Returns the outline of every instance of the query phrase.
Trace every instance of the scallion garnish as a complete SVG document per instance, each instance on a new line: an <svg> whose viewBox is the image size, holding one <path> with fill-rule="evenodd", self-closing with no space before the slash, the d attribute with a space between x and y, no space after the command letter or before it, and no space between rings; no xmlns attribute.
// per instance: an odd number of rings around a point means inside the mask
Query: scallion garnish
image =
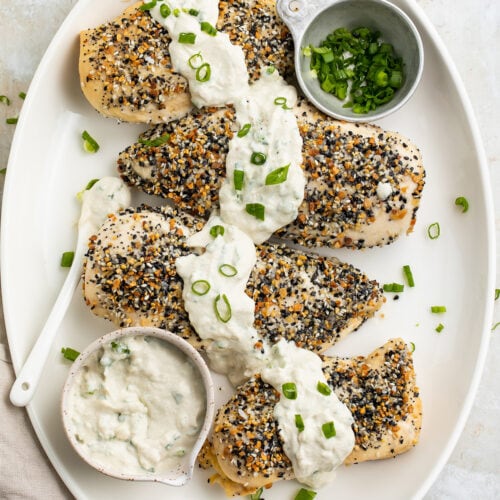
<svg viewBox="0 0 500 500"><path fill-rule="evenodd" d="M74 257L74 252L72 251L67 251L62 254L60 262L60 266L63 267L71 267Z"/></svg>
<svg viewBox="0 0 500 500"><path fill-rule="evenodd" d="M190 15L195 17L198 16L199 12L199 11L193 8L183 8L182 11Z"/></svg>
<svg viewBox="0 0 500 500"><path fill-rule="evenodd" d="M155 139L147 139L139 138L138 142L146 146L151 147L157 147L162 145L169 141L170 137L170 133L166 133Z"/></svg>
<svg viewBox="0 0 500 500"><path fill-rule="evenodd" d="M85 130L84 129L81 136L83 140L83 146L85 151L91 153L96 153L99 149L100 147L96 140Z"/></svg>
<svg viewBox="0 0 500 500"><path fill-rule="evenodd" d="M96 178L94 179L92 179L89 181L84 189L85 190L89 190L100 180Z"/></svg>
<svg viewBox="0 0 500 500"><path fill-rule="evenodd" d="M235 169L233 173L233 179L235 190L241 191L243 186L244 178L244 171L237 169Z"/></svg>
<svg viewBox="0 0 500 500"><path fill-rule="evenodd" d="M231 319L232 315L231 306L227 297L225 294L218 294L214 301L214 309L217 319L223 323L227 323ZM222 308L220 303L221 299L222 299L223 304Z"/></svg>
<svg viewBox="0 0 500 500"><path fill-rule="evenodd" d="M428 235L430 239L437 239L440 235L440 226L438 222L434 222L436 223L432 223L428 228Z"/></svg>
<svg viewBox="0 0 500 500"><path fill-rule="evenodd" d="M217 35L217 31L215 27L210 24L210 23L204 21L200 23L200 26L201 30L211 36L215 36Z"/></svg>
<svg viewBox="0 0 500 500"><path fill-rule="evenodd" d="M130 354L130 350L127 345L121 342L113 341L112 340L111 345L112 350L120 354Z"/></svg>
<svg viewBox="0 0 500 500"><path fill-rule="evenodd" d="M160 13L163 18L167 18L171 13L171 10L169 6L165 4L162 4L160 7Z"/></svg>
<svg viewBox="0 0 500 500"><path fill-rule="evenodd" d="M294 499L295 500L312 500L316 497L317 493L316 492L312 490L308 490L304 488L301 488L298 492Z"/></svg>
<svg viewBox="0 0 500 500"><path fill-rule="evenodd" d="M249 496L250 500L261 500L261 496L263 492L263 487L261 487L254 493Z"/></svg>
<svg viewBox="0 0 500 500"><path fill-rule="evenodd" d="M272 65L270 66L266 69L266 73L270 75L274 73L275 73L276 69L276 67Z"/></svg>
<svg viewBox="0 0 500 500"><path fill-rule="evenodd" d="M237 272L237 268L229 264L222 264L218 269L220 274L226 277L232 277L236 276Z"/></svg>
<svg viewBox="0 0 500 500"><path fill-rule="evenodd" d="M18 123L18 117L9 117L11 118L6 118L6 123L12 125L14 125Z"/></svg>
<svg viewBox="0 0 500 500"><path fill-rule="evenodd" d="M284 110L288 110L293 109L287 106L287 99L284 97L281 96L274 99L274 104L278 106L281 106Z"/></svg>
<svg viewBox="0 0 500 500"><path fill-rule="evenodd" d="M455 201L455 205L463 207L462 208L462 213L468 212L469 206L468 200L465 197L461 196L459 197L457 197Z"/></svg>
<svg viewBox="0 0 500 500"><path fill-rule="evenodd" d="M447 311L446 306L431 306L431 312L434 313L444 313Z"/></svg>
<svg viewBox="0 0 500 500"><path fill-rule="evenodd" d="M247 135L249 132L251 128L251 124L249 123L245 123L242 128L238 131L237 136L241 138Z"/></svg>
<svg viewBox="0 0 500 500"><path fill-rule="evenodd" d="M206 280L198 280L194 282L193 281L191 288L192 291L195 295L202 296L208 293L211 287L209 282Z"/></svg>
<svg viewBox="0 0 500 500"><path fill-rule="evenodd" d="M3 95L0 95L0 102L7 105L10 105L11 101L10 100L7 96Z"/></svg>
<svg viewBox="0 0 500 500"><path fill-rule="evenodd" d="M267 158L267 157L264 153L260 152L253 152L250 159L251 163L258 166L262 165L266 162Z"/></svg>
<svg viewBox="0 0 500 500"><path fill-rule="evenodd" d="M200 67L196 69L196 73L195 76L197 81L203 83L209 81L211 76L211 67L209 63L203 63Z"/></svg>
<svg viewBox="0 0 500 500"><path fill-rule="evenodd" d="M1 169L0 170L0 174L2 174L2 175L6 174L7 167L6 169L6 167Z"/></svg>
<svg viewBox="0 0 500 500"><path fill-rule="evenodd" d="M282 384L282 391L284 396L288 399L293 400L297 399L297 389L296 384L292 382L290 382Z"/></svg>
<svg viewBox="0 0 500 500"><path fill-rule="evenodd" d="M265 220L265 206L259 203L249 203L248 205L247 203L245 208L247 213L253 216L259 220Z"/></svg>
<svg viewBox="0 0 500 500"><path fill-rule="evenodd" d="M410 342L410 353L413 353L415 351L415 347L416 347L414 342Z"/></svg>
<svg viewBox="0 0 500 500"><path fill-rule="evenodd" d="M409 265L404 265L403 267L403 271L404 273L409 287L414 287L415 285L413 275L411 269Z"/></svg>
<svg viewBox="0 0 500 500"><path fill-rule="evenodd" d="M399 293L404 291L404 285L402 284L394 283L390 283L388 284L384 284L383 287L384 292L388 292Z"/></svg>
<svg viewBox="0 0 500 500"><path fill-rule="evenodd" d="M80 354L81 353L69 347L63 347L62 349L61 347L61 352L64 358L70 361L75 361Z"/></svg>
<svg viewBox="0 0 500 500"><path fill-rule="evenodd" d="M24 92L20 92L18 95L19 98L23 100L25 100L26 96L26 93Z"/></svg>
<svg viewBox="0 0 500 500"><path fill-rule="evenodd" d="M173 13L175 17L179 17L181 12L179 8L175 8L173 11Z"/></svg>
<svg viewBox="0 0 500 500"><path fill-rule="evenodd" d="M200 52L193 54L188 60L188 65L189 65L191 69L198 69L201 65L203 62L203 58L201 54L201 52Z"/></svg>
<svg viewBox="0 0 500 500"><path fill-rule="evenodd" d="M224 227L220 225L215 225L210 228L210 235L215 238L220 235L221 236L223 236L225 231Z"/></svg>
<svg viewBox="0 0 500 500"><path fill-rule="evenodd" d="M275 185L280 184L286 181L290 164L289 164L274 170L266 176L265 183L267 185Z"/></svg>
<svg viewBox="0 0 500 500"><path fill-rule="evenodd" d="M495 289L495 299L493 300L498 300L500 297L500 289Z"/></svg>
<svg viewBox="0 0 500 500"><path fill-rule="evenodd" d="M317 385L317 389L322 395L329 396L331 393L332 392L329 386L326 384L320 381L318 381Z"/></svg>
<svg viewBox="0 0 500 500"><path fill-rule="evenodd" d="M441 323L439 323L435 329L436 332L440 333L444 329L444 325Z"/></svg>
<svg viewBox="0 0 500 500"><path fill-rule="evenodd" d="M303 419L301 415L299 414L295 414L295 423L296 427L300 433L301 432L304 431L305 428Z"/></svg>
<svg viewBox="0 0 500 500"><path fill-rule="evenodd" d="M156 6L157 2L157 0L151 0L150 2L142 4L139 8L139 9L143 11L147 11L152 9Z"/></svg>
<svg viewBox="0 0 500 500"><path fill-rule="evenodd" d="M498 323L495 323L492 327L491 331L494 331L500 324L500 322L496 322Z"/></svg>
<svg viewBox="0 0 500 500"><path fill-rule="evenodd" d="M194 44L196 40L196 34L191 32L182 32L179 34L178 41L179 43L188 44Z"/></svg>
<svg viewBox="0 0 500 500"><path fill-rule="evenodd" d="M335 426L333 420L322 425L322 431L324 435L327 439L329 439L336 436L336 431Z"/></svg>

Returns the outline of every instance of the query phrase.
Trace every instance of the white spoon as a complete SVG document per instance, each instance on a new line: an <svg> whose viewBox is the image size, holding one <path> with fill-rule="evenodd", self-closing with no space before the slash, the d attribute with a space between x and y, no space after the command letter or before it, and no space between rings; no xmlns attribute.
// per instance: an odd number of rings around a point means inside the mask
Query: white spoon
<svg viewBox="0 0 500 500"><path fill-rule="evenodd" d="M34 395L44 366L60 324L65 315L81 276L83 258L89 237L96 232L106 219L107 215L130 205L130 192L121 179L114 177L104 177L94 184L91 189L84 191L80 218L78 224L78 234L74 257L72 264L65 281L46 322L21 370L17 373L17 377L11 389L10 400L16 406L25 406L30 402Z"/></svg>

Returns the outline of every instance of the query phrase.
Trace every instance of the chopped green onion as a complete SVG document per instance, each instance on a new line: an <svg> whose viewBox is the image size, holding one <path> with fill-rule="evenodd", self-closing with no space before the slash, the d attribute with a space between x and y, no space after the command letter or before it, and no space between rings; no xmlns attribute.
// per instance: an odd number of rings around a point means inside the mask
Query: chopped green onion
<svg viewBox="0 0 500 500"><path fill-rule="evenodd" d="M287 99L284 97L281 96L276 98L275 97L274 104L280 106L285 110L288 110L293 109L287 106Z"/></svg>
<svg viewBox="0 0 500 500"><path fill-rule="evenodd" d="M200 23L201 30L211 36L216 36L217 34L217 32L216 28L209 23L204 21Z"/></svg>
<svg viewBox="0 0 500 500"><path fill-rule="evenodd" d="M7 167L6 169L6 167L1 169L0 170L0 174L6 174Z"/></svg>
<svg viewBox="0 0 500 500"><path fill-rule="evenodd" d="M214 309L217 319L223 323L227 323L231 319L232 315L231 306L227 297L224 293L221 297L220 293L214 300ZM218 309L220 308L219 303L221 298L225 306L222 311Z"/></svg>
<svg viewBox="0 0 500 500"><path fill-rule="evenodd" d="M188 64L191 69L198 69L201 65L203 62L203 58L201 54L201 52L200 52L193 54L188 60Z"/></svg>
<svg viewBox="0 0 500 500"><path fill-rule="evenodd" d="M147 11L152 9L156 6L157 2L157 0L153 0L149 2L143 4L138 8L143 11Z"/></svg>
<svg viewBox="0 0 500 500"><path fill-rule="evenodd" d="M194 282L193 281L191 288L192 292L196 295L201 296L206 295L209 291L211 287L210 283L206 280L198 280Z"/></svg>
<svg viewBox="0 0 500 500"><path fill-rule="evenodd" d="M84 150L90 153L95 153L99 150L100 146L99 145L93 137L85 130L84 129L81 136L84 142L83 143Z"/></svg>
<svg viewBox="0 0 500 500"><path fill-rule="evenodd" d="M26 93L24 92L20 92L18 95L19 98L23 100L26 98Z"/></svg>
<svg viewBox="0 0 500 500"><path fill-rule="evenodd" d="M233 178L235 190L241 191L243 186L244 176L244 171L236 169L233 173Z"/></svg>
<svg viewBox="0 0 500 500"><path fill-rule="evenodd" d="M439 323L435 329L436 332L440 333L444 329L444 325L441 323Z"/></svg>
<svg viewBox="0 0 500 500"><path fill-rule="evenodd" d="M411 342L410 343L410 353L413 353L415 350L415 343Z"/></svg>
<svg viewBox="0 0 500 500"><path fill-rule="evenodd" d="M303 419L301 415L299 414L295 414L295 423L296 427L300 433L301 432L304 431L305 428Z"/></svg>
<svg viewBox="0 0 500 500"><path fill-rule="evenodd" d="M402 284L395 283L392 283L388 284L384 284L383 287L384 292L388 292L399 293L404 291L404 285Z"/></svg>
<svg viewBox="0 0 500 500"><path fill-rule="evenodd" d="M284 396L288 399L293 400L297 399L297 388L295 383L291 382L287 383L282 384L282 391Z"/></svg>
<svg viewBox="0 0 500 500"><path fill-rule="evenodd" d="M237 268L229 264L222 264L218 269L220 274L221 274L226 277L232 277L236 276L237 272Z"/></svg>
<svg viewBox="0 0 500 500"><path fill-rule="evenodd" d="M139 143L149 147L157 147L162 145L168 142L170 138L170 133L166 133L161 136L157 138L153 139L146 139L140 138L138 141Z"/></svg>
<svg viewBox="0 0 500 500"><path fill-rule="evenodd" d="M266 176L265 183L267 185L274 185L282 183L286 181L290 164L289 164L274 170Z"/></svg>
<svg viewBox="0 0 500 500"><path fill-rule="evenodd" d="M249 496L250 500L261 500L261 496L263 492L263 487L261 487L254 493Z"/></svg>
<svg viewBox="0 0 500 500"><path fill-rule="evenodd" d="M182 31L179 35L178 40L179 43L188 44L194 44L196 40L196 35L197 34L189 32L187 33Z"/></svg>
<svg viewBox="0 0 500 500"><path fill-rule="evenodd" d="M431 312L434 313L445 313L447 310L445 306L431 306Z"/></svg>
<svg viewBox="0 0 500 500"><path fill-rule="evenodd" d="M415 285L413 275L411 269L409 265L404 265L403 267L403 271L404 273L409 287L414 287Z"/></svg>
<svg viewBox="0 0 500 500"><path fill-rule="evenodd" d="M237 136L241 138L247 135L249 132L251 128L251 124L249 123L247 123L238 131Z"/></svg>
<svg viewBox="0 0 500 500"><path fill-rule="evenodd" d="M326 384L320 381L318 381L317 386L317 390L323 395L327 396L331 394L331 388Z"/></svg>
<svg viewBox="0 0 500 500"><path fill-rule="evenodd" d="M127 345L121 342L111 341L111 346L112 350L120 354L130 354L130 350Z"/></svg>
<svg viewBox="0 0 500 500"><path fill-rule="evenodd" d="M258 152L253 152L250 159L251 163L258 166L262 165L266 162L267 158L267 157L264 153Z"/></svg>
<svg viewBox="0 0 500 500"><path fill-rule="evenodd" d="M455 201L455 205L463 207L462 208L462 213L463 213L467 212L469 208L469 204L467 199L466 198L461 196L462 197L457 197Z"/></svg>
<svg viewBox="0 0 500 500"><path fill-rule="evenodd" d="M294 499L295 500L312 500L316 497L317 493L316 492L312 490L308 490L304 488L301 488L298 492Z"/></svg>
<svg viewBox="0 0 500 500"><path fill-rule="evenodd" d="M494 331L500 324L500 322L498 322L494 324L491 330L492 331Z"/></svg>
<svg viewBox="0 0 500 500"><path fill-rule="evenodd" d="M196 80L199 82L203 83L209 81L211 76L211 67L209 63L203 63L196 71Z"/></svg>
<svg viewBox="0 0 500 500"><path fill-rule="evenodd" d="M199 12L199 11L193 8L188 8L190 9L184 8L183 7L182 11L192 16L198 16Z"/></svg>
<svg viewBox="0 0 500 500"><path fill-rule="evenodd" d="M322 425L322 431L324 435L327 439L329 439L336 436L336 431L335 426L333 420Z"/></svg>
<svg viewBox="0 0 500 500"><path fill-rule="evenodd" d="M173 13L175 17L179 17L180 16L180 12L181 12L179 8L175 8L173 12Z"/></svg>
<svg viewBox="0 0 500 500"><path fill-rule="evenodd" d="M440 235L440 226L438 222L434 222L436 223L432 223L428 228L428 235L430 239L437 239Z"/></svg>
<svg viewBox="0 0 500 500"><path fill-rule="evenodd" d="M67 251L69 252L64 252L61 257L60 266L63 267L71 267L75 255L73 251Z"/></svg>
<svg viewBox="0 0 500 500"><path fill-rule="evenodd" d="M500 297L500 289L495 289L495 299L493 300L498 300Z"/></svg>
<svg viewBox="0 0 500 500"><path fill-rule="evenodd" d="M7 124L14 125L18 123L18 117L9 117L11 118L7 118L6 121Z"/></svg>
<svg viewBox="0 0 500 500"><path fill-rule="evenodd" d="M276 67L272 65L270 66L266 69L266 73L269 75L273 74L276 71Z"/></svg>
<svg viewBox="0 0 500 500"><path fill-rule="evenodd" d="M7 105L10 105L11 101L10 100L7 96L3 95L0 95L0 102Z"/></svg>
<svg viewBox="0 0 500 500"><path fill-rule="evenodd" d="M246 204L246 212L259 220L265 220L265 206L259 203L248 203L250 204Z"/></svg>
<svg viewBox="0 0 500 500"><path fill-rule="evenodd" d="M167 18L171 13L171 10L169 6L165 4L162 4L160 7L160 13L163 18Z"/></svg>
<svg viewBox="0 0 500 500"><path fill-rule="evenodd" d="M61 347L61 352L64 358L70 361L75 361L80 354L81 353L69 347L63 347L62 349Z"/></svg>
<svg viewBox="0 0 500 500"><path fill-rule="evenodd" d="M83 197L83 193L87 190L90 190L94 185L96 183L100 180L98 179L93 179L89 181L83 190L77 193L76 198L80 201L81 201Z"/></svg>
<svg viewBox="0 0 500 500"><path fill-rule="evenodd" d="M210 235L215 238L220 235L221 236L223 236L225 231L224 227L220 225L215 225L210 228Z"/></svg>

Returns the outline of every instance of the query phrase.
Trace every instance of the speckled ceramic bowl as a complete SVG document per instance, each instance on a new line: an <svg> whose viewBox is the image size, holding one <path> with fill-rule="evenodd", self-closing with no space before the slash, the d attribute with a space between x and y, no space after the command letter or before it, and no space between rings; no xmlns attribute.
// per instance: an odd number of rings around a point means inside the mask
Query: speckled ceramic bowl
<svg viewBox="0 0 500 500"><path fill-rule="evenodd" d="M373 121L386 116L402 107L410 98L416 89L422 75L424 59L423 45L419 33L410 18L400 9L386 0L277 0L278 13L291 31L295 46L295 65L298 82L305 95L314 105L325 113L335 118L355 122ZM302 48L311 44L317 46L331 33L338 28L354 29L363 26L381 32L383 41L393 45L395 51L404 61L405 80L401 88L396 91L392 100L374 110L364 114L356 114L349 108L343 107L344 102L321 89L317 78L313 77L310 70L310 58L302 55Z"/></svg>
<svg viewBox="0 0 500 500"><path fill-rule="evenodd" d="M214 393L213 382L208 367L202 358L192 346L180 337L168 331L149 327L133 327L119 330L109 333L99 338L86 348L74 362L72 366L63 389L62 398L62 418L65 431L68 438L75 451L91 466L102 473L119 479L135 481L153 481L175 486L183 486L192 476L196 458L207 436L213 421L214 411ZM198 372L200 382L204 385L206 397L206 412L200 432L191 451L184 456L179 466L173 470L161 473L129 474L93 463L92 458L87 455L76 438L69 412L69 395L77 373L84 367L89 356L105 345L122 338L131 336L144 336L155 337L168 343L183 353L193 364Z"/></svg>

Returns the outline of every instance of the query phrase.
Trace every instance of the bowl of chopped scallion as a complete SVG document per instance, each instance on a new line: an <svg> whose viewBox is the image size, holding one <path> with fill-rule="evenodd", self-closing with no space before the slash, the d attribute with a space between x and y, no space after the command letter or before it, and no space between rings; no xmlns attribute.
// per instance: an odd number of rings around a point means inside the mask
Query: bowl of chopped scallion
<svg viewBox="0 0 500 500"><path fill-rule="evenodd" d="M403 106L413 94L421 78L424 58L422 41L416 27L407 15L395 5L385 0L277 0L278 12L291 31L295 45L295 65L298 82L307 98L318 108L327 114L336 118L353 122L372 121L388 115Z"/></svg>

